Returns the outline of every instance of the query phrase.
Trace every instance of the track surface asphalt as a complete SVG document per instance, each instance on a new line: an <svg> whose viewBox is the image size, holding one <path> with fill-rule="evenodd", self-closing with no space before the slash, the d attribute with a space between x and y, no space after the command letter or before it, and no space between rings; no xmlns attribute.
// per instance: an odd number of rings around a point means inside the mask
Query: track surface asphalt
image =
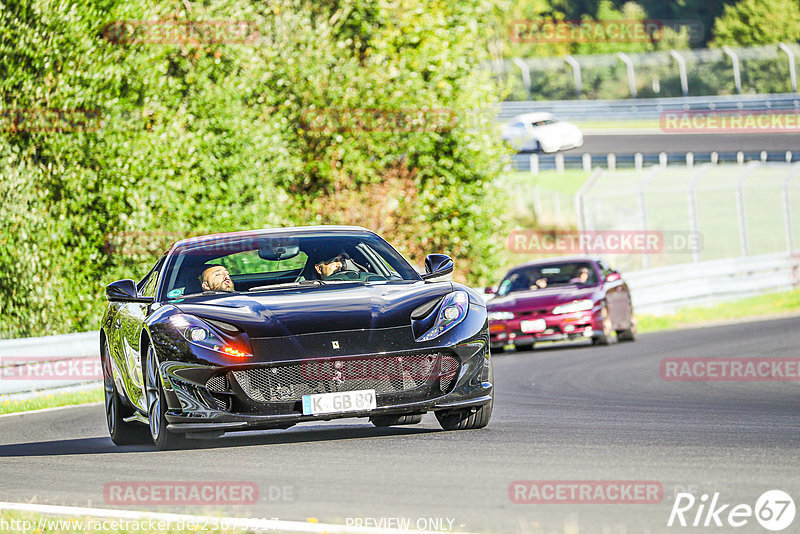
<svg viewBox="0 0 800 534"><path fill-rule="evenodd" d="M431 413L418 426L375 429L363 419L297 426L290 430L228 435L214 442L200 442L200 450L160 452L149 446L115 447L107 436L102 407L96 405L35 414L0 417L0 500L104 507L104 485L119 481L253 481L259 485L260 502L254 505L215 508L229 515L346 523L348 518L410 518L413 526L419 518L450 518L456 530L494 532L631 533L646 532L767 532L751 517L744 528L666 526L676 492L686 487L698 497L720 491L719 503L754 505L764 490L783 489L800 505L798 438L800 434L800 382L665 382L659 376L659 362L665 357L796 357L800 342L800 316L778 320L642 335L636 342L597 347L579 344L494 355L496 397L493 420L483 431L442 432ZM509 483L518 480L651 480L663 483L664 497L660 504L513 504L509 498ZM196 507L150 506L150 510L195 513L209 510ZM800 531L799 515L785 532ZM278 499L276 488L290 489ZM693 521L696 505L686 517Z"/></svg>

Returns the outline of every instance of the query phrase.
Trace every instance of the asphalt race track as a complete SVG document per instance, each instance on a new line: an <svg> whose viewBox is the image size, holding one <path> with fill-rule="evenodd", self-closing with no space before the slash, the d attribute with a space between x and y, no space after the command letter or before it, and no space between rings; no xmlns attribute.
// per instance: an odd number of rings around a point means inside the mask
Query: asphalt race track
<svg viewBox="0 0 800 534"><path fill-rule="evenodd" d="M718 134L681 134L643 133L615 133L607 135L587 134L584 138L584 146L563 152L567 154L605 154L610 152L621 153L657 153L661 152L676 153L692 152L696 153L717 151L718 152L759 152L800 151L800 134L776 133L740 133Z"/></svg>
<svg viewBox="0 0 800 534"><path fill-rule="evenodd" d="M800 317L645 335L636 342L600 347L577 345L494 356L496 392L494 416L487 429L463 432L442 432L431 414L418 426L376 430L363 419L225 437L215 442L201 442L201 450L160 452L149 446L115 448L107 435L102 407L95 405L27 415L0 417L0 500L104 507L104 486L119 481L250 481L259 484L260 503L225 509L229 515L345 523L351 518L424 518L453 518L456 531L595 533L766 532L752 517L743 528L666 526L676 492L689 490L696 496L720 492L719 502L754 505L764 490L779 489L800 497L800 382L664 382L659 376L659 363L663 358L707 356L796 357L800 342ZM664 497L659 504L512 504L508 486L516 480L657 481L663 485ZM196 507L148 507L158 511L199 512ZM798 532L799 515L785 532ZM696 508L686 515L691 522Z"/></svg>

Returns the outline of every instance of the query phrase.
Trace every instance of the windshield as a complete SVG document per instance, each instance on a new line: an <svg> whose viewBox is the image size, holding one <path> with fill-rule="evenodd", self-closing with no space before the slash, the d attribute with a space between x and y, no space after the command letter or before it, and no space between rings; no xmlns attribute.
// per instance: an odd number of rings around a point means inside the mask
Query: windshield
<svg viewBox="0 0 800 534"><path fill-rule="evenodd" d="M497 292L500 297L513 292L537 290L553 287L579 284L584 285L596 285L598 280L595 270L590 262L569 262L528 266L510 271L500 284Z"/></svg>
<svg viewBox="0 0 800 534"><path fill-rule="evenodd" d="M380 283L421 280L419 276L402 256L378 236L322 233L293 235L283 234L224 236L214 240L183 244L176 251L166 271L161 295L167 298L178 298L188 295L216 292L222 293L263 291L292 286L319 286L336 283Z"/></svg>

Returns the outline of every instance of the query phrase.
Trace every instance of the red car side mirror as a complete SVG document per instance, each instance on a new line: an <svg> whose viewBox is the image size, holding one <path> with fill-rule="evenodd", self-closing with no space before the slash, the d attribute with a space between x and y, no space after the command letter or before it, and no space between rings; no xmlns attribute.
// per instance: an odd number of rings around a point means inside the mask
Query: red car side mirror
<svg viewBox="0 0 800 534"><path fill-rule="evenodd" d="M484 292L485 294L489 294L491 295L495 294L494 289L491 287L485 287Z"/></svg>
<svg viewBox="0 0 800 534"><path fill-rule="evenodd" d="M612 272L607 275L605 279L607 282L611 282L619 280L622 276L620 274L616 272Z"/></svg>

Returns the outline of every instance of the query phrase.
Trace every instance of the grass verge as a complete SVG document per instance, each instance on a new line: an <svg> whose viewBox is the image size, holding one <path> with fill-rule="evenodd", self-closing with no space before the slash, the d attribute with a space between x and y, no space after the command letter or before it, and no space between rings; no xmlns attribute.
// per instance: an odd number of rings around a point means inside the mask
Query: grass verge
<svg viewBox="0 0 800 534"><path fill-rule="evenodd" d="M794 312L800 312L800 288L791 291L767 294L718 304L706 307L688 308L674 314L663 316L638 315L639 332L649 332L678 329L723 321L752 318L756 320L766 316Z"/></svg>
<svg viewBox="0 0 800 534"><path fill-rule="evenodd" d="M92 387L86 389L64 392L59 392L45 391L36 393L29 397L23 398L18 398L18 395L0 395L0 414L15 413L46 408L102 402L104 398L103 387Z"/></svg>

